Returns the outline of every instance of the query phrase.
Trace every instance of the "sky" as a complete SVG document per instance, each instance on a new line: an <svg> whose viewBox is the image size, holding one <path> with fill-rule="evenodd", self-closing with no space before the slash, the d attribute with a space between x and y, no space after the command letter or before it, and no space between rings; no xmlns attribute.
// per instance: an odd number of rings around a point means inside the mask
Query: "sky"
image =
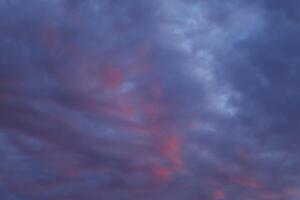
<svg viewBox="0 0 300 200"><path fill-rule="evenodd" d="M300 1L294 0L114 0L0 0L0 200L242 200L300 200L300 122L300 58Z"/></svg>

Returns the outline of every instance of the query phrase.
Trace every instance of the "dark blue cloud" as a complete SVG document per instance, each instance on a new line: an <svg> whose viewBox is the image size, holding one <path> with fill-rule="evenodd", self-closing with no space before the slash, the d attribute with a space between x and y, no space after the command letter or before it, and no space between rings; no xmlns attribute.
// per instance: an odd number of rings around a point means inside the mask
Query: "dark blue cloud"
<svg viewBox="0 0 300 200"><path fill-rule="evenodd" d="M51 200L114 199L209 199L214 200L255 199L268 200L297 199L299 194L298 120L299 116L298 67L299 29L298 2L233 0L225 2L213 1L176 0L172 1L124 1L118 0L104 1L54 0L50 2L43 0L1 0L0 5L0 191L1 199L47 199Z"/></svg>

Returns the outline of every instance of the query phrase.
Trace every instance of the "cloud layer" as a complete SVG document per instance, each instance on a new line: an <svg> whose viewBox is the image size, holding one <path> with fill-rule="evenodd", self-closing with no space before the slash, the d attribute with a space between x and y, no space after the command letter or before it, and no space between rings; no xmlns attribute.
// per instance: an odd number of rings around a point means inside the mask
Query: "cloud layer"
<svg viewBox="0 0 300 200"><path fill-rule="evenodd" d="M300 195L300 170L298 124L300 95L298 91L299 86L298 51L300 47L298 1L256 0L205 1L183 0L150 1L122 0L52 0L0 0L0 198L6 200L30 199L63 200L103 199L108 200L126 199L221 200L237 200L242 199L275 200L298 199Z"/></svg>

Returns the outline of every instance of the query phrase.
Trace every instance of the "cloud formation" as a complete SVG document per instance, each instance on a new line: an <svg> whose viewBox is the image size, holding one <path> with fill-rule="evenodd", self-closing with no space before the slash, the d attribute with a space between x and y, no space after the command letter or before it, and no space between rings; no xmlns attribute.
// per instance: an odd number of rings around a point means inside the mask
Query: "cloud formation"
<svg viewBox="0 0 300 200"><path fill-rule="evenodd" d="M232 0L224 2L216 1L172 0L161 1L109 0L100 1L94 0L27 0L0 0L0 185L0 197L5 200L30 199L68 200L97 199L113 200L122 199L226 200L245 199L271 200L296 199L300 197L299 182L299 162L298 131L299 105L298 78L299 18L298 9L300 5L297 1L284 2L272 0Z"/></svg>

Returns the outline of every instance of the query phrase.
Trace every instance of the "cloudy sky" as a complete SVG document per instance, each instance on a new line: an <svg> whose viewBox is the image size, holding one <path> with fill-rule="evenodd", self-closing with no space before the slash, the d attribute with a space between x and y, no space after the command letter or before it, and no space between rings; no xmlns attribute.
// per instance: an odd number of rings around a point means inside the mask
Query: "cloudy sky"
<svg viewBox="0 0 300 200"><path fill-rule="evenodd" d="M0 0L0 199L5 200L252 200L300 200L300 195L300 74L300 1L294 0L113 0Z"/></svg>

